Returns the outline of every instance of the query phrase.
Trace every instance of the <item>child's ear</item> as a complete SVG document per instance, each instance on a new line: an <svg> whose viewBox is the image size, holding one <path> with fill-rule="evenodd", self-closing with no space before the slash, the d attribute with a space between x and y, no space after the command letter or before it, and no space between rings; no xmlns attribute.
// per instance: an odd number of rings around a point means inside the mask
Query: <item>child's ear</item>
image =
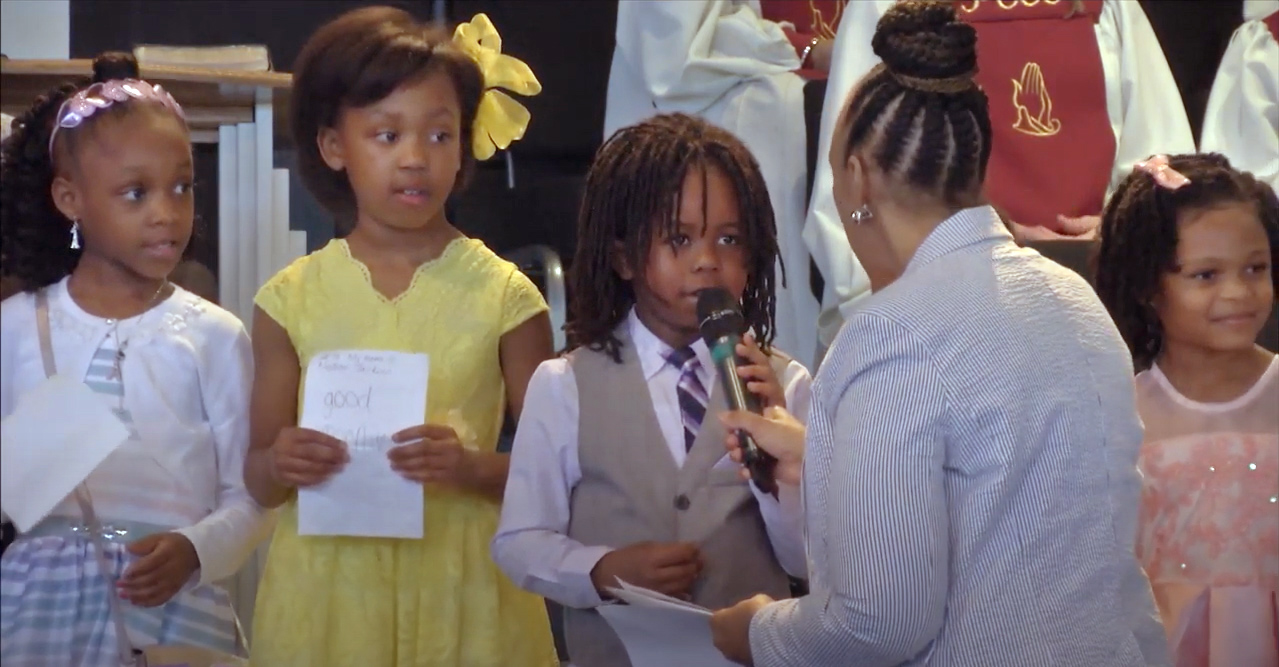
<svg viewBox="0 0 1279 667"><path fill-rule="evenodd" d="M59 212L69 220L75 221L81 218L82 207L77 187L69 180L63 176L56 176L50 187L50 194L55 205Z"/></svg>
<svg viewBox="0 0 1279 667"><path fill-rule="evenodd" d="M613 246L612 259L613 269L622 280L629 281L634 279L636 272L625 250L625 246L620 242L614 242Z"/></svg>
<svg viewBox="0 0 1279 667"><path fill-rule="evenodd" d="M334 171L340 171L344 169L344 155L337 131L333 128L324 127L320 129L316 139L318 149L321 157L327 166Z"/></svg>

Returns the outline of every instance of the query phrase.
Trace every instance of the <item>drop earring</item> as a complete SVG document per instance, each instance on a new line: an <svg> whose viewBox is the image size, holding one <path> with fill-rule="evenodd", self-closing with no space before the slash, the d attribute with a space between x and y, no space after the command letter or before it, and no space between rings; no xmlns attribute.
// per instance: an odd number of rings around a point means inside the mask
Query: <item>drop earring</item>
<svg viewBox="0 0 1279 667"><path fill-rule="evenodd" d="M873 214L867 205L863 205L862 207L850 213L849 218L856 225L860 225L873 218Z"/></svg>
<svg viewBox="0 0 1279 667"><path fill-rule="evenodd" d="M80 223L78 219L72 221L70 247L72 249L81 249L80 228Z"/></svg>

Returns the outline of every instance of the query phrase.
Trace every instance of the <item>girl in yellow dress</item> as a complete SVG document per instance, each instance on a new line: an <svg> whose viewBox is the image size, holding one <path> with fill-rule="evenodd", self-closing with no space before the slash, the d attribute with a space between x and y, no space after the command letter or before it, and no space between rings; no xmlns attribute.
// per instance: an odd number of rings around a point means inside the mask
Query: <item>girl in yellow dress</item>
<svg viewBox="0 0 1279 667"><path fill-rule="evenodd" d="M485 159L523 134L529 114L494 86L534 95L541 88L525 64L500 53L500 39L484 15L459 27L452 40L397 9L377 7L350 12L319 29L306 44L294 68L291 120L303 179L314 194L351 232L273 276L257 295L252 335L257 369L252 398L251 451L246 462L245 481L258 503L281 510L258 596L253 631L252 664L268 667L525 667L558 665L543 601L514 587L490 561L488 544L496 529L509 460L494 450L505 408L520 412L528 379L539 363L553 355L546 305L535 287L519 270L452 226L443 212L446 198L462 184L474 158ZM426 424L395 434L388 464L402 476L422 483L426 495L423 539L299 536L296 488L319 484L341 470L347 456L343 442L297 426L307 365L316 354L341 349L383 349L430 355Z"/></svg>

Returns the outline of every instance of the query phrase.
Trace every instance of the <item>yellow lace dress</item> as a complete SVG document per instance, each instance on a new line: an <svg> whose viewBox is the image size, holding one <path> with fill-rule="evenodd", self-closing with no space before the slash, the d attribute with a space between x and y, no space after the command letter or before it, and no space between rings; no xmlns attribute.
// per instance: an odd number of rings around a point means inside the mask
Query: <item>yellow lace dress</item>
<svg viewBox="0 0 1279 667"><path fill-rule="evenodd" d="M544 667L557 664L544 601L515 587L492 562L488 547L499 521L499 503L474 495L427 486L422 540L298 536L296 499L282 506L257 598L252 635L252 664L257 667ZM298 260L269 280L256 297L256 304L288 332L304 371L314 354L337 349L385 349L430 354L427 421L471 429L479 448L494 449L505 409L505 389L499 361L499 338L547 307L531 280L475 239L457 239L437 259L420 267L407 291L390 301L373 288L365 266L352 257L345 241L335 240L314 254Z"/></svg>

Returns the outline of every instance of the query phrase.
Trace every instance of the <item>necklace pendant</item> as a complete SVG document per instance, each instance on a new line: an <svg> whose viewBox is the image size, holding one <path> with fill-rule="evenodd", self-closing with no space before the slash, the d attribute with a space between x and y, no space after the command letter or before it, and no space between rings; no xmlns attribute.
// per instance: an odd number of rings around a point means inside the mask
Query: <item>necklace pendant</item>
<svg viewBox="0 0 1279 667"><path fill-rule="evenodd" d="M118 380L122 378L122 370L121 365L125 357L123 350L121 350L116 353L113 366L107 378L108 380L113 381Z"/></svg>

